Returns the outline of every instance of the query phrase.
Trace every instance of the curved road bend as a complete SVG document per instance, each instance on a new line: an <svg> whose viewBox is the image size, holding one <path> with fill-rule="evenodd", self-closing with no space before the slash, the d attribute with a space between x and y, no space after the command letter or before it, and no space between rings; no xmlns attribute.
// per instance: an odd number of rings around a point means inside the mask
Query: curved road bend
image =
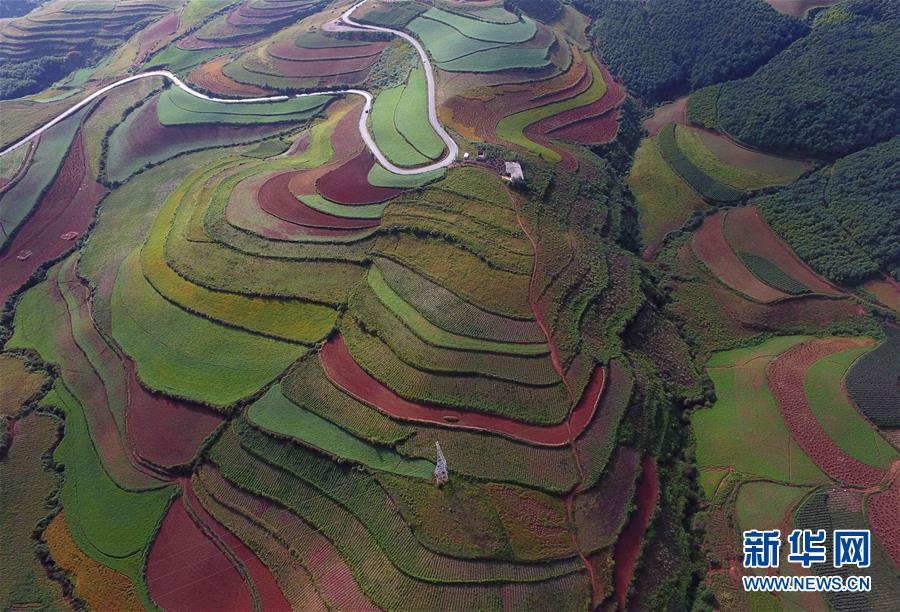
<svg viewBox="0 0 900 612"><path fill-rule="evenodd" d="M342 14L340 19L346 26L338 26L336 30L361 29L388 33L401 37L411 43L418 52L422 60L427 82L429 122L447 146L447 153L444 158L430 165L411 168L403 168L391 163L378 147L369 131L367 119L373 105L373 96L367 91L356 89L335 90L297 94L295 98L325 95L338 95L347 94L363 96L365 103L359 122L359 132L364 142L381 165L393 173L400 175L416 175L448 167L458 156L458 146L437 119L435 83L433 71L424 48L411 36L403 32L382 27L360 24L352 20L350 16L356 9L369 0L362 0ZM0 157L7 154L35 138L115 88L140 79L158 77L166 78L186 93L204 100L230 104L247 104L286 101L291 97L286 95L250 98L230 99L211 97L193 89L168 70L154 70L127 77L103 87L24 137L0 152Z"/></svg>

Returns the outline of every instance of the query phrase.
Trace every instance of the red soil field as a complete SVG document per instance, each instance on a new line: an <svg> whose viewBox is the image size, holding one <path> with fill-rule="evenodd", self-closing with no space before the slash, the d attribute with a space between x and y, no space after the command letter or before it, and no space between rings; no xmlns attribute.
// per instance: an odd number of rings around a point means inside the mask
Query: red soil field
<svg viewBox="0 0 900 612"><path fill-rule="evenodd" d="M352 58L368 57L376 55L388 46L388 42L381 42L358 46L323 48L314 49L298 47L291 41L281 41L271 44L266 48L266 52L269 56L283 60L300 61L323 60L338 60Z"/></svg>
<svg viewBox="0 0 900 612"><path fill-rule="evenodd" d="M502 85L488 89L480 87L448 99L443 105L450 110L453 122L469 128L480 137L490 142L498 142L495 130L497 123L504 117L531 108L574 96L586 90L592 83L592 72L588 69L583 57L579 55L580 62L574 62L569 71L546 81L536 93L532 86Z"/></svg>
<svg viewBox="0 0 900 612"><path fill-rule="evenodd" d="M627 593L641 549L643 539L659 497L659 486L656 469L656 459L648 454L642 461L643 471L638 483L636 493L636 507L628 522L617 540L614 551L614 594L619 610L625 610Z"/></svg>
<svg viewBox="0 0 900 612"><path fill-rule="evenodd" d="M766 303L790 297L789 295L763 283L748 269L730 247L724 235L724 226L725 213L718 212L705 220L701 228L697 230L691 240L691 247L698 258L717 278L730 287L759 302Z"/></svg>
<svg viewBox="0 0 900 612"><path fill-rule="evenodd" d="M217 124L191 125L172 127L160 125L157 114L157 99L153 99L135 112L139 113L129 129L123 136L125 144L122 149L122 155L129 158L142 159L149 158L170 149L181 149L189 146L202 146L202 142L228 138L234 141L250 141L262 138L282 128L270 126L244 126Z"/></svg>
<svg viewBox="0 0 900 612"><path fill-rule="evenodd" d="M897 472L897 463L894 467L894 478L890 488L882 492L872 494L867 500L867 511L870 524L881 544L896 568L900 571L900 476Z"/></svg>
<svg viewBox="0 0 900 612"><path fill-rule="evenodd" d="M344 238L356 232L355 230L339 230L314 228L301 225L276 217L261 209L257 200L252 194L260 184L268 180L268 176L264 174L247 179L236 188L226 206L226 220L235 227L246 230L270 239L293 241L313 237L337 237Z"/></svg>
<svg viewBox="0 0 900 612"><path fill-rule="evenodd" d="M222 68L232 59L228 56L224 56L205 63L193 70L187 77L188 81L217 94L237 96L260 96L267 95L267 91L257 86L241 83L230 78L222 72Z"/></svg>
<svg viewBox="0 0 900 612"><path fill-rule="evenodd" d="M369 172L375 163L375 159L369 149L365 149L345 163L321 177L317 182L316 187L320 194L331 201L347 205L358 205L380 203L395 197L404 192L402 189L375 187L369 184L367 178Z"/></svg>
<svg viewBox="0 0 900 612"><path fill-rule="evenodd" d="M849 486L870 487L879 483L885 475L881 469L863 463L849 455L834 442L823 428L812 411L804 391L804 379L807 369L820 360L840 351L870 345L874 342L866 338L855 338L842 337L812 340L795 347L772 361L766 369L767 380L791 435L802 449L819 468L832 479Z"/></svg>
<svg viewBox="0 0 900 612"><path fill-rule="evenodd" d="M176 32L180 22L181 12L180 10L167 15L141 32L139 39L139 49L137 57L137 63L143 63L152 52L155 51L161 42Z"/></svg>
<svg viewBox="0 0 900 612"><path fill-rule="evenodd" d="M657 108L652 116L646 119L643 123L644 127L649 133L651 137L656 136L661 128L670 123L674 123L682 125L687 125L686 110L686 105L690 96L684 96L671 103L663 105Z"/></svg>
<svg viewBox="0 0 900 612"><path fill-rule="evenodd" d="M270 60L279 73L288 77L320 77L353 73L368 69L379 59L378 54L363 57L340 59L327 59L308 61L295 61L276 59Z"/></svg>
<svg viewBox="0 0 900 612"><path fill-rule="evenodd" d="M551 135L556 138L574 141L585 145L604 144L613 141L617 135L619 126L618 111L610 110L604 114L575 122L552 131Z"/></svg>
<svg viewBox="0 0 900 612"><path fill-rule="evenodd" d="M201 406L150 392L141 385L136 375L134 365L129 358L124 363L127 373L128 407L126 421L130 444L134 453L143 460L166 468L190 462L203 440L223 421L221 416Z"/></svg>
<svg viewBox="0 0 900 612"><path fill-rule="evenodd" d="M60 170L50 189L38 204L35 212L23 225L0 257L0 269L4 270L0 278L0 305L22 285L41 264L61 255L73 246L73 242L60 237L68 232L75 232L79 235L89 227L96 206L105 193L105 189L90 177L85 152L82 134L78 132ZM15 257L22 250L32 251L32 256L22 262Z"/></svg>
<svg viewBox="0 0 900 612"><path fill-rule="evenodd" d="M354 219L338 217L320 212L307 206L296 198L288 187L294 173L289 171L277 175L264 183L255 195L255 199L259 202L259 207L264 211L280 219L304 226L323 229L361 229L374 227L379 224L379 220L363 219Z"/></svg>
<svg viewBox="0 0 900 612"><path fill-rule="evenodd" d="M250 579L259 594L261 609L266 610L289 611L291 608L271 572L247 546L236 536L212 517L201 504L194 491L190 482L186 481L183 487L183 500L188 502L190 510L194 512L196 516L243 565L246 569Z"/></svg>
<svg viewBox="0 0 900 612"><path fill-rule="evenodd" d="M537 129L537 124L533 124L525 128L524 133L527 138L556 152L562 157L561 167L574 172L578 167L578 162L574 155L567 149L550 140L546 135Z"/></svg>
<svg viewBox="0 0 900 612"><path fill-rule="evenodd" d="M151 597L155 603L165 610L249 610L253 608L251 596L244 579L228 558L191 518L183 495L173 502L165 516L150 551L146 569L147 586ZM184 482L183 489L187 488L190 483Z"/></svg>
<svg viewBox="0 0 900 612"><path fill-rule="evenodd" d="M755 253L770 260L783 271L815 292L833 295L840 295L841 291L816 274L798 258L795 254L777 235L763 219L756 207L744 207L728 211L724 221L724 232L727 240L734 250Z"/></svg>
<svg viewBox="0 0 900 612"><path fill-rule="evenodd" d="M568 71L555 78L537 82L530 88L532 95L530 100L542 104L557 100L572 94L576 95L589 87L592 81L592 73L589 69L583 52L573 45L572 50L573 59Z"/></svg>
<svg viewBox="0 0 900 612"><path fill-rule="evenodd" d="M321 348L319 356L322 367L329 379L335 386L362 402L395 419L438 424L442 426L487 431L536 445L547 446L563 446L581 434L592 420L604 387L605 379L605 369L598 366L594 371L586 389L567 420L556 425L544 426L527 424L507 418L451 408L412 402L404 399L372 377L354 361L342 338L338 335L329 341ZM445 417L453 419L452 424Z"/></svg>
<svg viewBox="0 0 900 612"><path fill-rule="evenodd" d="M552 131L586 119L598 117L620 105L625 96L625 90L613 77L606 67L600 64L599 68L607 88L603 96L598 100L590 104L563 112L544 119L529 127L544 134Z"/></svg>

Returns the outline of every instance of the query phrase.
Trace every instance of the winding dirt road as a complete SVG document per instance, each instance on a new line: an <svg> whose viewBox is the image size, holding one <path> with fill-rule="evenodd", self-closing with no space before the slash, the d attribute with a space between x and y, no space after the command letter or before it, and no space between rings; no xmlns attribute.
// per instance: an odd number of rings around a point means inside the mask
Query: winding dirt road
<svg viewBox="0 0 900 612"><path fill-rule="evenodd" d="M448 167L457 158L459 150L456 143L440 123L437 116L434 73L425 50L415 38L403 32L381 27L362 24L354 21L350 15L369 0L361 0L342 14L337 24L331 24L331 31L346 31L365 30L388 33L403 38L415 47L423 63L427 84L429 122L445 144L447 152L441 160L425 166L406 168L392 164L378 147L368 128L368 119L373 103L373 95L367 91L355 89L332 90L293 95L293 98L341 95L359 95L366 100L359 122L359 132L366 145L384 168L397 175L416 175ZM123 78L98 90L62 113L0 152L1 157L24 145L109 92L124 85L142 79L160 77L168 80L185 92L202 100L230 104L248 104L277 102L289 100L292 96L284 95L251 98L227 99L208 96L190 87L169 70L154 70Z"/></svg>

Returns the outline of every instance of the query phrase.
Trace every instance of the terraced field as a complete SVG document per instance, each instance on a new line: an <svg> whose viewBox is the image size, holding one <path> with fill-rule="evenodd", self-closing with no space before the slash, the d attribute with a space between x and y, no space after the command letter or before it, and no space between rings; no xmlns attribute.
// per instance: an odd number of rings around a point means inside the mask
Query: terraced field
<svg viewBox="0 0 900 612"><path fill-rule="evenodd" d="M891 387L896 328L879 294L826 282L785 244L748 198L780 190L813 167L734 144L715 130L716 85L657 111L641 132L642 110L653 106L602 62L620 63L594 35L616 4L483 0L325 2L321 0L56 0L0 24L0 91L17 85L16 61L41 85L34 94L0 102L0 481L0 607L15 609L454 610L543 610L824 608L819 596L750 598L740 591L739 530L821 522L873 531L883 591L846 601L879 609L895 594L897 451ZM46 73L26 63L47 56Z"/></svg>

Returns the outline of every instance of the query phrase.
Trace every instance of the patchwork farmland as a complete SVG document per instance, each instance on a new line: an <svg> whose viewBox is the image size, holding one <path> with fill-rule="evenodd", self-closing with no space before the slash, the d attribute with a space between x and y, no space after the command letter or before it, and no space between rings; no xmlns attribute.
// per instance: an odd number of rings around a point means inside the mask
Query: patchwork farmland
<svg viewBox="0 0 900 612"><path fill-rule="evenodd" d="M871 37L890 37L897 16L878 0L860 0L802 11L737 0L731 17L711 0L699 0L696 10L737 38L741 20L767 32L738 58L728 48L699 49L719 37L651 2L628 8L607 0L51 0L0 14L0 609L472 610L885 609L900 595L898 544L897 316L890 293L898 281L892 174L897 164L896 134L834 160L744 141L726 85L804 51L798 48L862 19ZM747 595L741 588L740 531L791 527L872 529L872 592ZM841 230L852 248L841 258L820 242ZM625 11L658 26L653 42ZM890 102L873 97L872 112L891 117ZM828 209L828 219L812 218L814 197Z"/></svg>

